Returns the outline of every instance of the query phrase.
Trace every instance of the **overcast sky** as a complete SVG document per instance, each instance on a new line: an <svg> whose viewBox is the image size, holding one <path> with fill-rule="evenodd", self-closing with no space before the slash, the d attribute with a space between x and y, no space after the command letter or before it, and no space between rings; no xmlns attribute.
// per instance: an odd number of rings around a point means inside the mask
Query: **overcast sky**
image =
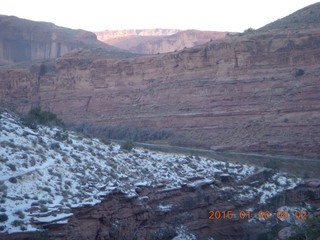
<svg viewBox="0 0 320 240"><path fill-rule="evenodd" d="M0 0L0 14L11 15L32 20L41 21L52 22L57 25L77 29L83 29L93 31L111 29L134 29L157 28L191 29L221 31L236 31L241 32L250 27L256 29L266 24L288 15L304 7L317 2L312 0L200 0L85 0L87 1L78 0Z"/></svg>

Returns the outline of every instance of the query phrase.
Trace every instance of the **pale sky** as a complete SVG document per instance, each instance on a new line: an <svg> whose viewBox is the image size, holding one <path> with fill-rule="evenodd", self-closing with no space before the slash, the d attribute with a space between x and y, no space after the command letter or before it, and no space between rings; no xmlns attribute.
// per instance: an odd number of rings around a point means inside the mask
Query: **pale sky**
<svg viewBox="0 0 320 240"><path fill-rule="evenodd" d="M93 31L123 29L169 28L179 29L183 30L190 29L221 31L236 31L241 32L250 27L256 29L266 24L288 15L304 7L317 2L312 0L205 0L85 0L4 0L0 0L0 14L7 15L11 15L32 20L51 22L61 26L76 29L82 29Z"/></svg>

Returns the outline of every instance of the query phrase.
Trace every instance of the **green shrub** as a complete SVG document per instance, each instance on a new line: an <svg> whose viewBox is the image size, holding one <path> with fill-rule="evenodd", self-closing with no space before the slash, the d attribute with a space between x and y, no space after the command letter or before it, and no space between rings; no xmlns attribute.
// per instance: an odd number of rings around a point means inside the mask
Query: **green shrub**
<svg viewBox="0 0 320 240"><path fill-rule="evenodd" d="M43 212L47 212L48 211L48 207L43 205L40 207L40 211Z"/></svg>
<svg viewBox="0 0 320 240"><path fill-rule="evenodd" d="M11 170L12 171L16 171L16 166L13 164L7 164L7 165Z"/></svg>
<svg viewBox="0 0 320 240"><path fill-rule="evenodd" d="M7 214L3 213L4 214L0 214L0 222L4 222L8 220L8 218Z"/></svg>
<svg viewBox="0 0 320 240"><path fill-rule="evenodd" d="M264 167L272 169L277 170L279 169L281 165L280 162L279 162L275 160L270 160L264 164Z"/></svg>
<svg viewBox="0 0 320 240"><path fill-rule="evenodd" d="M296 77L300 77L301 76L305 74L303 73L305 73L303 69L298 69L297 71L296 69L295 75Z"/></svg>
<svg viewBox="0 0 320 240"><path fill-rule="evenodd" d="M67 132L62 133L59 131L57 131L54 136L55 139L59 141L63 141L68 140L69 136Z"/></svg>
<svg viewBox="0 0 320 240"><path fill-rule="evenodd" d="M15 227L23 225L25 223L21 220L15 220L10 224Z"/></svg>
<svg viewBox="0 0 320 240"><path fill-rule="evenodd" d="M9 180L9 182L13 183L17 183L18 182L16 178L14 177L10 177Z"/></svg>
<svg viewBox="0 0 320 240"><path fill-rule="evenodd" d="M24 219L25 218L25 214L20 210L18 211L15 212L15 213L20 219Z"/></svg>
<svg viewBox="0 0 320 240"><path fill-rule="evenodd" d="M1 156L0 157L0 162L5 163L9 160L8 159Z"/></svg>
<svg viewBox="0 0 320 240"><path fill-rule="evenodd" d="M43 190L49 193L51 193L51 188L49 187L44 187Z"/></svg>
<svg viewBox="0 0 320 240"><path fill-rule="evenodd" d="M132 142L133 141L125 141L125 142L121 144L121 150L125 150L130 151L134 148L134 146Z"/></svg>
<svg viewBox="0 0 320 240"><path fill-rule="evenodd" d="M0 182L0 192L5 192L3 191L7 190L8 187L2 182Z"/></svg>
<svg viewBox="0 0 320 240"><path fill-rule="evenodd" d="M305 221L305 223L300 226L294 226L294 230L295 230L294 234L289 237L289 240L297 240L314 239L318 239L320 236L320 216L317 217L309 218Z"/></svg>
<svg viewBox="0 0 320 240"><path fill-rule="evenodd" d="M250 27L251 28L249 28L245 30L244 31L244 32L239 35L243 36L242 35L252 34L256 31L254 29Z"/></svg>
<svg viewBox="0 0 320 240"><path fill-rule="evenodd" d="M26 240L47 240L49 239L48 232L46 231L37 231L39 232L35 232Z"/></svg>
<svg viewBox="0 0 320 240"><path fill-rule="evenodd" d="M36 108L32 108L27 115L21 118L21 120L24 125L33 129L36 129L38 124L49 125L55 125L64 126L64 124L61 120L57 118L56 114L53 113L49 111L43 110L42 111L41 107L34 107Z"/></svg>

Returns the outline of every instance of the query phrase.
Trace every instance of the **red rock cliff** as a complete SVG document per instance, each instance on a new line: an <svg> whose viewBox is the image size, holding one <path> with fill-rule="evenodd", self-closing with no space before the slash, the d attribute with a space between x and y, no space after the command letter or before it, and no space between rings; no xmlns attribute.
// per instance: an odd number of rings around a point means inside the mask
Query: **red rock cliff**
<svg viewBox="0 0 320 240"><path fill-rule="evenodd" d="M17 18L17 17L1 15L0 18L0 65L3 64L41 59L56 58L61 56L75 49L82 47L99 47L110 50L114 50L115 48L98 41L95 34L82 30L74 30L57 26L51 23L38 22Z"/></svg>
<svg viewBox="0 0 320 240"><path fill-rule="evenodd" d="M320 88L318 75L320 60L320 35L317 29L305 31L281 33L260 33L210 42L206 45L183 50L179 52L121 60L105 59L88 59L76 54L70 54L58 60L55 64L33 67L32 71L22 70L0 71L0 93L2 104L10 105L17 109L26 111L33 105L39 104L60 114L64 119L77 122L88 121L100 124L134 126L145 128L170 129L185 136L179 144L198 144L215 149L220 148L228 148L246 150L256 150L306 152L319 153L320 145L319 110Z"/></svg>

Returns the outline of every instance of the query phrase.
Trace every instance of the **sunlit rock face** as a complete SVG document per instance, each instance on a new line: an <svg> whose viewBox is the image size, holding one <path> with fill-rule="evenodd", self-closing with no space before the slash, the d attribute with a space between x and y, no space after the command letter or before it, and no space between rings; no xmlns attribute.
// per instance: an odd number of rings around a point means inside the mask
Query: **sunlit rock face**
<svg viewBox="0 0 320 240"><path fill-rule="evenodd" d="M183 31L171 29L147 29L145 30L118 30L112 31L108 30L99 32L96 32L97 37L99 40L111 45L124 49L134 53L147 54L153 54L171 52L184 49L186 47L191 47L203 44L209 41L226 37L228 32L206 31L189 30Z"/></svg>
<svg viewBox="0 0 320 240"><path fill-rule="evenodd" d="M36 22L11 16L0 15L0 64L5 64L19 62L42 59L57 58L73 50L81 47L90 46L113 49L112 47L98 41L95 34L82 30L74 30L57 26L51 23L41 22Z"/></svg>

